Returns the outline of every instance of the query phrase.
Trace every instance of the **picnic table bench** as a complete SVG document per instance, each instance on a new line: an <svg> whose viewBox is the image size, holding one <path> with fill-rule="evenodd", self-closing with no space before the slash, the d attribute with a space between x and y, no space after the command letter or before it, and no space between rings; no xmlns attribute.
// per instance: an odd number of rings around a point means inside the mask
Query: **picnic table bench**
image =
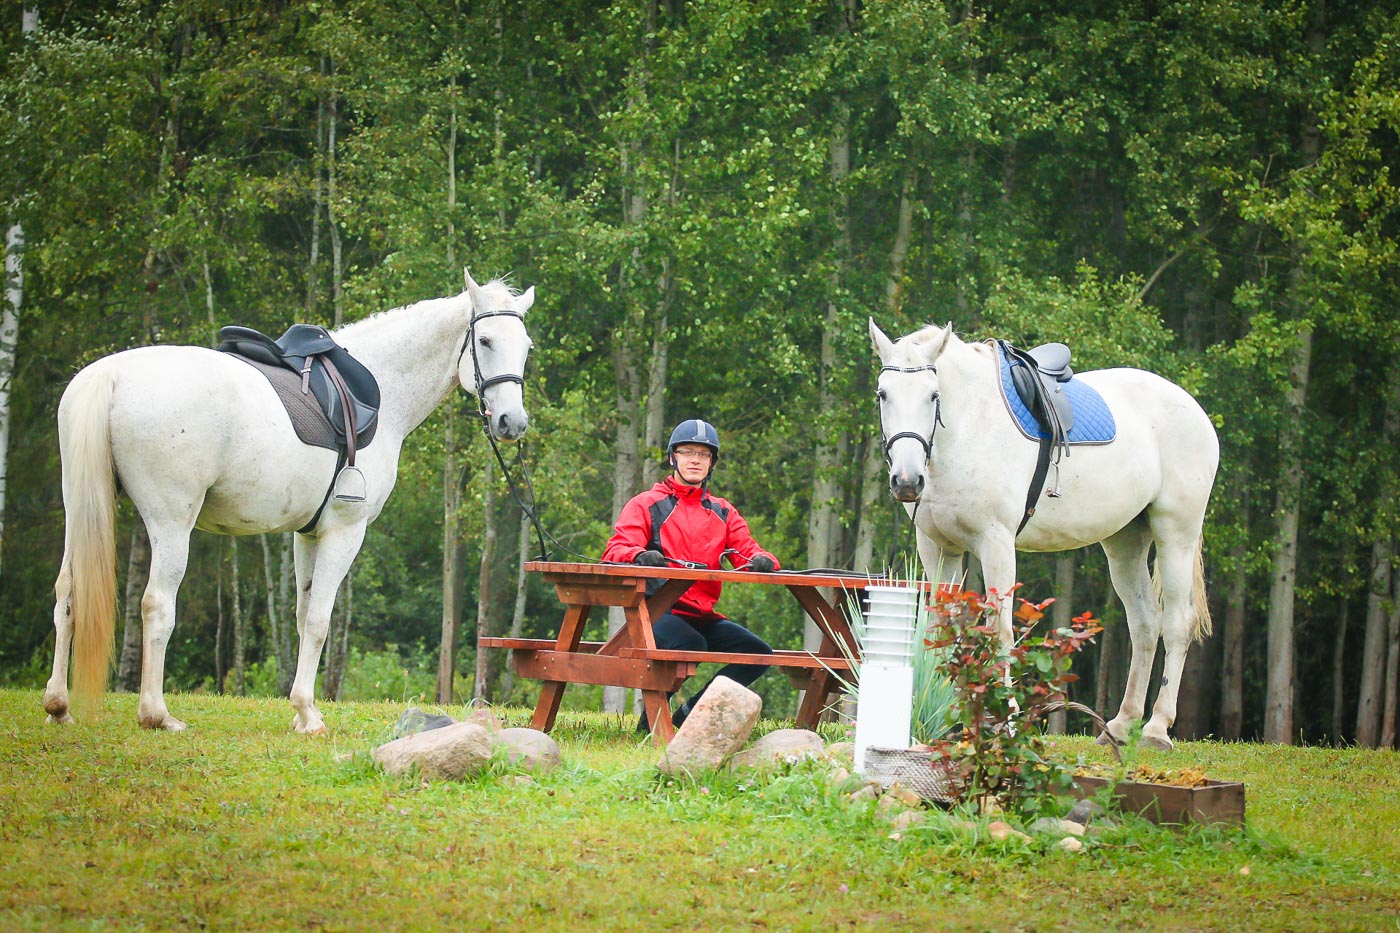
<svg viewBox="0 0 1400 933"><path fill-rule="evenodd" d="M674 734L667 697L704 663L757 663L808 672L794 679L805 691L796 719L799 728L813 728L839 682L832 672L850 670L859 651L847 617L847 593L857 596L874 581L868 576L835 572L758 572L644 566L625 564L534 561L526 564L525 571L540 573L554 586L565 611L556 639L485 637L478 640L479 648L509 649L518 675L544 682L531 725L544 732L552 729L567 683L601 684L641 689L654 742L663 746ZM651 622L669 610L691 584L704 579L728 584L785 586L822 634L818 651L776 650L770 655L660 649L655 644ZM605 642L582 641L583 630L593 608L622 608L625 624ZM648 598L647 585L658 578L664 583Z"/></svg>

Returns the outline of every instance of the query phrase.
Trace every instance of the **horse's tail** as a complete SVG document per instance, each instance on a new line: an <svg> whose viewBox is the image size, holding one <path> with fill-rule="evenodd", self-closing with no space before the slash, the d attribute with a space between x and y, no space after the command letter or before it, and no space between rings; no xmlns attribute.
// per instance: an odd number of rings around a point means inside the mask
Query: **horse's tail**
<svg viewBox="0 0 1400 933"><path fill-rule="evenodd" d="M1196 550L1192 597L1194 613L1194 624L1191 631L1193 641L1202 642L1211 635L1213 628L1211 614L1205 584L1203 549L1203 538L1199 538Z"/></svg>
<svg viewBox="0 0 1400 933"><path fill-rule="evenodd" d="M114 525L115 519L115 474L111 446L110 411L114 377L108 367L88 367L73 379L60 406L59 427L65 508L67 561L71 576L71 611L74 628L72 675L75 694L80 701L96 701L105 690L113 656L116 594Z"/></svg>

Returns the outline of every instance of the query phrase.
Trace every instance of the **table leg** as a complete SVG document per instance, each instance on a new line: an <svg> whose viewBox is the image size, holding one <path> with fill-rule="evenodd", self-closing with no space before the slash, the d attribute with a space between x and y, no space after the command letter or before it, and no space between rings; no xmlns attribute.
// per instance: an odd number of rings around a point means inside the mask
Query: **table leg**
<svg viewBox="0 0 1400 933"><path fill-rule="evenodd" d="M545 681L542 686L540 695L531 724L531 728L544 732L550 731L556 719L566 683L562 681ZM572 605L567 608L557 642L557 649L563 651L576 651L591 607L587 605Z"/></svg>
<svg viewBox="0 0 1400 933"><path fill-rule="evenodd" d="M643 691L643 699L654 744L658 747L665 747L675 735L676 729L672 723L668 695L663 691Z"/></svg>

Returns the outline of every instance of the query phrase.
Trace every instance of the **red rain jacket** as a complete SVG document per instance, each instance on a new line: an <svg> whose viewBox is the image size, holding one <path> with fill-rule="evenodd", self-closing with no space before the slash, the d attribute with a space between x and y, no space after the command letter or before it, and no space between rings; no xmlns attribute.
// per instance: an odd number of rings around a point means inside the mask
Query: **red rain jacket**
<svg viewBox="0 0 1400 933"><path fill-rule="evenodd" d="M699 563L710 569L720 569L721 557L727 549L737 552L729 555L730 563L741 570L753 556L764 554L773 559L775 569L780 569L776 557L760 547L753 537L745 520L732 504L700 487L685 486L668 477L648 491L635 496L623 508L601 558L605 561L631 563L643 550L658 550L666 556ZM722 584L712 581L696 581L678 600L671 611L676 614L696 617L725 618L714 607L721 594Z"/></svg>

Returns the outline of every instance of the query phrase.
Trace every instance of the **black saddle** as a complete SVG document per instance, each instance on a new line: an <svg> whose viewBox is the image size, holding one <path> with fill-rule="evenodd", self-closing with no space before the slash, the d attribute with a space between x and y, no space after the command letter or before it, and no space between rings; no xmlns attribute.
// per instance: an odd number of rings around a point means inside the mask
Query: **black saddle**
<svg viewBox="0 0 1400 933"><path fill-rule="evenodd" d="M381 399L379 387L372 373L339 345L322 326L295 323L277 341L249 327L227 326L220 329L218 350L264 364L289 369L301 376L302 394L310 392L317 400L338 440L348 448L350 465L354 465L354 450L368 446L375 432Z"/></svg>
<svg viewBox="0 0 1400 933"><path fill-rule="evenodd" d="M1016 534L1021 531L1034 513L1041 489L1049 470L1052 449L1056 450L1054 459L1057 464L1060 456L1068 454L1068 435L1074 424L1074 416L1069 397L1061 386L1073 377L1070 347L1061 343L1047 343L1025 352L1000 339L998 344L1007 357L1012 382L1021 400L1031 412L1045 435L1041 440L1036 469L1028 494L1026 507ZM1047 495L1058 498L1059 493L1052 488Z"/></svg>
<svg viewBox="0 0 1400 933"><path fill-rule="evenodd" d="M356 451L368 445L375 435L381 398L379 386L372 373L338 344L322 326L295 323L276 341L257 331L243 326L226 326L220 329L218 350L239 357L261 371L269 379L288 412L299 438L305 443L337 450L337 465L322 505L300 531L306 534L315 528L333 491L337 498L356 502L364 499L364 480L355 465ZM336 489L343 472L359 479L359 491ZM314 397L319 411L311 412L306 396ZM296 376L300 376L300 394L296 393Z"/></svg>

